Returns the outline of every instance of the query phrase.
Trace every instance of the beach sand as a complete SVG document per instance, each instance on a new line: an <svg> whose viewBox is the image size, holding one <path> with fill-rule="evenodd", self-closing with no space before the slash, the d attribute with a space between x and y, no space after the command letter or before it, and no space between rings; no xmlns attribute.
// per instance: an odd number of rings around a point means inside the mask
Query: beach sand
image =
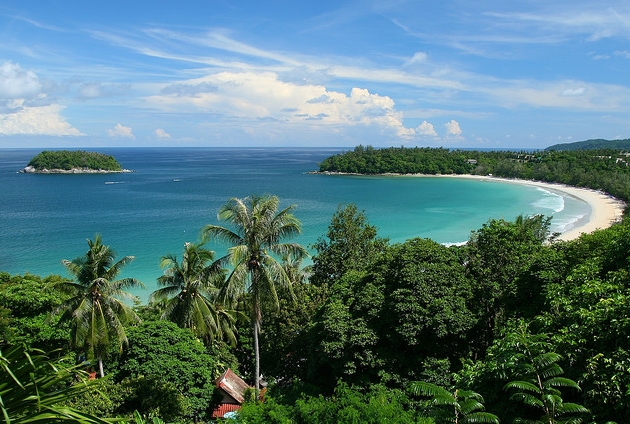
<svg viewBox="0 0 630 424"><path fill-rule="evenodd" d="M561 234L557 239L564 240L572 240L577 238L584 233L590 233L598 229L602 229L610 227L613 223L621 221L624 209L626 206L625 202L612 197L604 193L594 190L569 186L561 184L539 182L535 181L501 178L490 176L462 175L452 175L452 177L461 178L466 178L493 181L504 181L509 183L529 185L539 187L564 195L568 195L586 202L591 207L591 213L589 219L579 223L577 226Z"/></svg>

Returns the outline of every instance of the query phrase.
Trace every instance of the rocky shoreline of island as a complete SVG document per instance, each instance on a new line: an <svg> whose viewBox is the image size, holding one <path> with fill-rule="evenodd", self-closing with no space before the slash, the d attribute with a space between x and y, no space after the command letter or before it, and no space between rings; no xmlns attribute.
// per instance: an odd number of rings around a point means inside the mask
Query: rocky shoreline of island
<svg viewBox="0 0 630 424"><path fill-rule="evenodd" d="M28 166L19 171L19 173L34 174L100 174L123 173L130 173L135 172L132 170L125 169L117 170L96 169L86 168L57 169L37 169L32 166Z"/></svg>
<svg viewBox="0 0 630 424"><path fill-rule="evenodd" d="M20 173L33 174L102 174L134 172L122 167L113 156L95 152L91 152L80 150L73 151L65 150L55 150L51 151L43 151L30 160L26 167L19 171Z"/></svg>

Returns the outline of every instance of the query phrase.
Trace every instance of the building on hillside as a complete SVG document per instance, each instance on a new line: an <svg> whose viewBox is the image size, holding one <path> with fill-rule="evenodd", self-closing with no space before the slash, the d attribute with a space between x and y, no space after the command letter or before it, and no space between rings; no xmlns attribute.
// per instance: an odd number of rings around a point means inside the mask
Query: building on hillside
<svg viewBox="0 0 630 424"><path fill-rule="evenodd" d="M239 409L245 400L245 392L252 387L246 383L229 368L214 382L219 391L223 396L223 398L218 406L214 410L212 416L213 419L226 417L227 414L233 413Z"/></svg>

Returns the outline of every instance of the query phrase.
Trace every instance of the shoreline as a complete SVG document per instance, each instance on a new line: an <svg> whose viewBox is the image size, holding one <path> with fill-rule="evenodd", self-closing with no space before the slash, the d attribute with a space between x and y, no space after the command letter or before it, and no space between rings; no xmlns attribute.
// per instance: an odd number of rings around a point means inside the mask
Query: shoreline
<svg viewBox="0 0 630 424"><path fill-rule="evenodd" d="M547 190L576 198L588 204L591 210L590 216L582 222L578 222L576 226L560 234L557 239L565 241L573 240L578 238L583 234L591 233L599 229L605 229L622 220L623 212L626 206L626 203L605 193L592 189L576 187L558 183L551 183L538 181L514 179L490 176L468 175L435 175L439 177L468 178L483 181L493 181L533 186L543 188Z"/></svg>
<svg viewBox="0 0 630 424"><path fill-rule="evenodd" d="M552 183L530 180L513 179L500 177L465 174L451 174L447 175L439 174L434 175L422 174L382 174L380 175L399 176L428 177L447 178L457 178L472 179L480 181L487 181L500 182L533 186L543 188L547 190L578 199L588 204L591 210L590 216L582 222L576 223L576 226L560 234L557 239L565 241L573 240L578 238L583 234L587 234L599 229L605 229L622 220L623 212L626 206L626 203L605 193L592 189L575 187L557 183ZM349 175L351 174L333 173L323 173L321 174L338 175Z"/></svg>
<svg viewBox="0 0 630 424"><path fill-rule="evenodd" d="M19 173L34 174L101 174L124 173L132 173L133 171L128 169L114 170L99 169L81 168L61 169L56 168L50 169L37 169L31 166L28 166L17 172Z"/></svg>

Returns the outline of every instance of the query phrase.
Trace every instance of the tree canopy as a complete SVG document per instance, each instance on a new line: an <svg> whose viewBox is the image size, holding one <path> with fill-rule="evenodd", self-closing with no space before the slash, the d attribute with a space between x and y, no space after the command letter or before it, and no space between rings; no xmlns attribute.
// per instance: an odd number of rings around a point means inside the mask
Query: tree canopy
<svg viewBox="0 0 630 424"><path fill-rule="evenodd" d="M30 160L27 166L32 167L36 170L57 170L86 169L93 170L116 171L122 171L122 167L113 156L95 152L79 151L58 150L56 151L44 151L39 154Z"/></svg>

